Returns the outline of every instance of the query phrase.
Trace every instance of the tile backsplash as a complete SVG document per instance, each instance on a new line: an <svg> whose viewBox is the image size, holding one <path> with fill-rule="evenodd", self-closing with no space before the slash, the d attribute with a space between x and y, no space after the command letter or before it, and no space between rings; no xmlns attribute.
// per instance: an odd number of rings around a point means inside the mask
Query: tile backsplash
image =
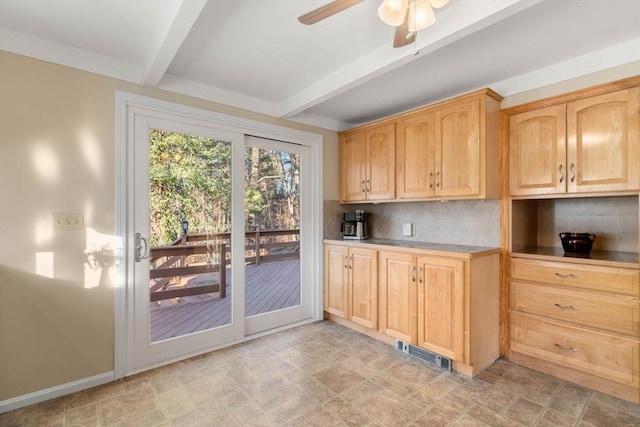
<svg viewBox="0 0 640 427"><path fill-rule="evenodd" d="M638 196L625 196L623 197L609 197L543 200L537 201L538 235L538 246L555 247L562 247L558 232L585 232L597 235L593 248L595 250L610 250L638 253L639 213Z"/></svg>
<svg viewBox="0 0 640 427"><path fill-rule="evenodd" d="M340 227L343 212L362 209L371 214L372 237L378 238L423 241L438 243L465 244L479 246L500 247L500 204L499 200L410 202L354 205L341 205L336 200L324 200L324 238L341 238ZM413 223L415 227L415 236L408 237L402 235L402 223Z"/></svg>

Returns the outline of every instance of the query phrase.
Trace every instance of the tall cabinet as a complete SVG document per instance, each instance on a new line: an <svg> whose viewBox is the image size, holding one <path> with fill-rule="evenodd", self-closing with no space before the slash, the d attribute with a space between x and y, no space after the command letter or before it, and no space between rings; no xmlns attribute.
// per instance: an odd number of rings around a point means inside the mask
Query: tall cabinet
<svg viewBox="0 0 640 427"><path fill-rule="evenodd" d="M509 182L507 245L510 251L503 305L504 323L508 324L507 355L512 361L603 392L635 402L640 402L640 243L640 77L636 77L503 110L508 124ZM567 232L591 232L597 236L591 254L579 255L564 253L558 233Z"/></svg>

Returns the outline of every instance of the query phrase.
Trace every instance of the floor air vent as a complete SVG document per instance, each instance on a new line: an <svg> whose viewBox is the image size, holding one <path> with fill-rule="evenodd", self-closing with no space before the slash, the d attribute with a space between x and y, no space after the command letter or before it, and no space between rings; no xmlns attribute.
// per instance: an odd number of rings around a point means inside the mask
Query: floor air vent
<svg viewBox="0 0 640 427"><path fill-rule="evenodd" d="M396 340L396 349L403 352L418 358L445 370L451 371L452 367L451 360L437 354L405 342L401 340Z"/></svg>

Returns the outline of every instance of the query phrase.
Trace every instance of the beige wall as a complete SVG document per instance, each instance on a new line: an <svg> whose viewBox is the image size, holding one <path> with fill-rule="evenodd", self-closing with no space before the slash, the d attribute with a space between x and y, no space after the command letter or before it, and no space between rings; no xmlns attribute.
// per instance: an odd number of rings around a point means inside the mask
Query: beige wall
<svg viewBox="0 0 640 427"><path fill-rule="evenodd" d="M112 235L114 230L115 91L120 90L140 94L223 113L322 134L324 138L326 164L331 165L324 188L332 198L337 192L337 178L333 167L337 162L337 136L335 132L298 124L92 74L0 51L0 401L111 371L114 367L114 294L112 278L99 274L107 269L88 266L86 250L98 249L103 239ZM51 231L51 212L84 212L85 231Z"/></svg>

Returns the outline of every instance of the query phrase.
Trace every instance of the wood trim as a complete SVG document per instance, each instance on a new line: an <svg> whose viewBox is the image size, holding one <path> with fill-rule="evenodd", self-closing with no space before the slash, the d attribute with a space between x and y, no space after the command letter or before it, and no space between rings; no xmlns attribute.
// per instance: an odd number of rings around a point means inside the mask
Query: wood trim
<svg viewBox="0 0 640 427"><path fill-rule="evenodd" d="M617 91L640 85L640 75L624 79L606 83L570 92L541 99L527 103L508 108L502 110L505 114L510 115L516 114L527 111L537 109L544 108L573 101L580 99L603 94Z"/></svg>
<svg viewBox="0 0 640 427"><path fill-rule="evenodd" d="M502 249L500 260L499 276L500 280L499 339L499 353L503 357L508 353L509 347L509 284L508 280L509 274L509 261L511 222L511 204L508 196L509 192L509 143L508 136L509 116L502 111L501 118L500 157L501 191L500 207L501 241L500 245Z"/></svg>

